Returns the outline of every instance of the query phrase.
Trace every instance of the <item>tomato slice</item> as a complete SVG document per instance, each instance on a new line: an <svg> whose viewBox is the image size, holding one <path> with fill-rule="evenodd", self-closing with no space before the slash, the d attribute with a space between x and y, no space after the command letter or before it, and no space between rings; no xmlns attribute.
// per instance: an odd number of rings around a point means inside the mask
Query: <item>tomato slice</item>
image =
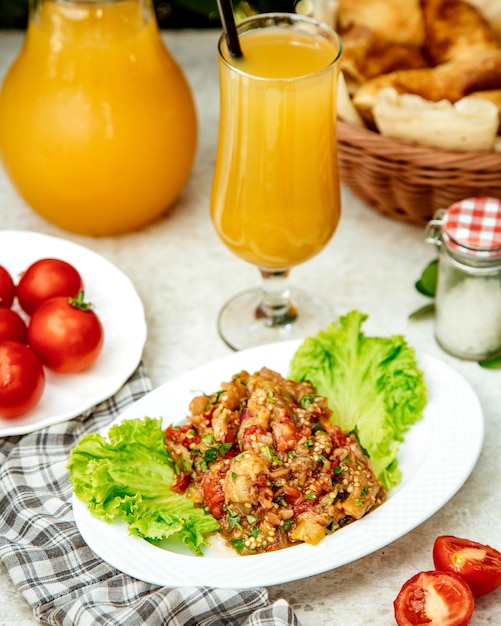
<svg viewBox="0 0 501 626"><path fill-rule="evenodd" d="M394 614L398 626L466 626L470 621L474 607L474 597L469 587L459 575L447 572L431 571L418 573L407 581L403 586L394 602Z"/></svg>
<svg viewBox="0 0 501 626"><path fill-rule="evenodd" d="M433 560L437 570L457 573L466 581L475 596L483 595L492 591L501 585L501 553L497 550L488 545L481 544L467 539L447 535L437 537L433 549Z"/></svg>

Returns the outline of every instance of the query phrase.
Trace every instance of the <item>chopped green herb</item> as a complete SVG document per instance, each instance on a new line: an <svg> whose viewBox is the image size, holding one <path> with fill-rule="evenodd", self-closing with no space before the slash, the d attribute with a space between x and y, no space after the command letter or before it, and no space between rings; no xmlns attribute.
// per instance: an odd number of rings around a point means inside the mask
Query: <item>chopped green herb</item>
<svg viewBox="0 0 501 626"><path fill-rule="evenodd" d="M262 446L261 451L273 464L278 465L283 465L283 461L282 461L277 457L275 452L273 448L270 446Z"/></svg>
<svg viewBox="0 0 501 626"><path fill-rule="evenodd" d="M216 447L212 447L208 449L207 449L204 454L204 460L208 463L214 462L218 457L219 455L218 450Z"/></svg>
<svg viewBox="0 0 501 626"><path fill-rule="evenodd" d="M276 496L275 500L279 506L287 507L287 503L285 501L286 494L282 493L277 496Z"/></svg>
<svg viewBox="0 0 501 626"><path fill-rule="evenodd" d="M204 473L208 472L208 466L206 462L203 458L199 457L195 460L195 468L199 471L203 472Z"/></svg>
<svg viewBox="0 0 501 626"><path fill-rule="evenodd" d="M301 408L306 409L312 404L314 403L317 397L316 395L311 394L307 394L301 398L300 403Z"/></svg>
<svg viewBox="0 0 501 626"><path fill-rule="evenodd" d="M227 512L227 516L229 521L229 525L230 529L232 529L236 527L240 527L240 516L235 512L228 508L226 510Z"/></svg>
<svg viewBox="0 0 501 626"><path fill-rule="evenodd" d="M222 444L217 444L207 449L204 454L204 460L208 463L214 462L219 456L223 456L231 449L232 445L231 443L220 443Z"/></svg>
<svg viewBox="0 0 501 626"><path fill-rule="evenodd" d="M238 553L242 552L245 546L245 541L242 537L237 539L230 539L231 544Z"/></svg>
<svg viewBox="0 0 501 626"><path fill-rule="evenodd" d="M325 432L325 430L321 422L317 422L312 428L312 433L321 432Z"/></svg>

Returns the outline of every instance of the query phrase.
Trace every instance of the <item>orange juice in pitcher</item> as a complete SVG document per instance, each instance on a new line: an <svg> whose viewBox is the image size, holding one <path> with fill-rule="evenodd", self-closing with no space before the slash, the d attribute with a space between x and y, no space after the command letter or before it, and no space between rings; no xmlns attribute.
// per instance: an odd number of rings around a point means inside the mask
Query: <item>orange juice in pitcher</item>
<svg viewBox="0 0 501 626"><path fill-rule="evenodd" d="M89 235L111 235L135 229L157 217L173 204L187 182L195 155L197 135L197 120L192 94L183 73L162 42L150 0L34 0L24 44L5 79L0 96L0 153L5 169L13 184L31 207L48 220L65 229Z"/></svg>

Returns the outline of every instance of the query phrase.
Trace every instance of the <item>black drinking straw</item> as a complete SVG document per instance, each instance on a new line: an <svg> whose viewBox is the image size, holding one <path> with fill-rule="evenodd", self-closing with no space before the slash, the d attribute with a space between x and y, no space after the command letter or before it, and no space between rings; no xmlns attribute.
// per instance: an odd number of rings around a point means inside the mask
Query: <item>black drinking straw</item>
<svg viewBox="0 0 501 626"><path fill-rule="evenodd" d="M234 18L232 4L231 0L217 0L220 17L229 52L233 58L243 57Z"/></svg>

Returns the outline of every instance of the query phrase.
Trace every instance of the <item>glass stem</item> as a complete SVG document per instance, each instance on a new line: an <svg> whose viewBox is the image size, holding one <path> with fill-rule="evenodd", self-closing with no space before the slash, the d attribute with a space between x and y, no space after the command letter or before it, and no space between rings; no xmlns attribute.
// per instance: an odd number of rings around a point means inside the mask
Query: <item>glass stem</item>
<svg viewBox="0 0 501 626"><path fill-rule="evenodd" d="M297 309L291 300L291 296L289 284L289 269L272 271L266 270L259 268L262 278L262 282L263 298L255 313L257 319L264 319L266 325L270 327L287 326L294 322L297 319L298 313Z"/></svg>

